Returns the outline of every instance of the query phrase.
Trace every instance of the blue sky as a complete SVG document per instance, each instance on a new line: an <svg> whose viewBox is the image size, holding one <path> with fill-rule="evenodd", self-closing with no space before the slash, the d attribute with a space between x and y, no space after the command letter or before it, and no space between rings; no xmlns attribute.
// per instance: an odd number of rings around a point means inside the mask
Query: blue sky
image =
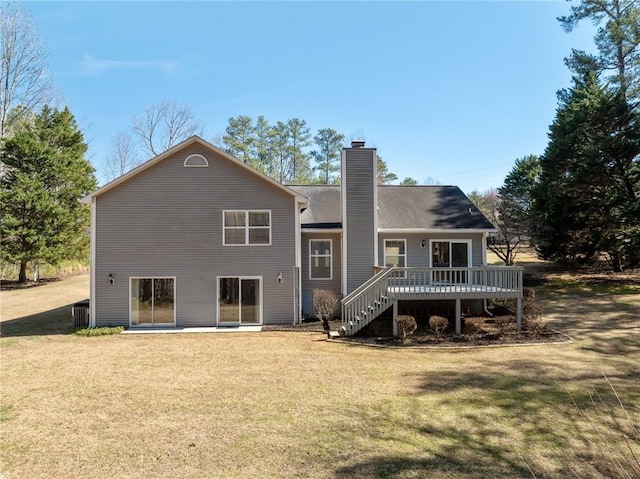
<svg viewBox="0 0 640 479"><path fill-rule="evenodd" d="M571 5L565 2L473 2L25 2L22 9L29 10L48 49L56 86L78 120L89 146L89 157L99 173L115 133L132 127L132 116L141 114L146 107L168 98L190 108L205 127L205 140L222 134L231 115L265 116L271 122L297 117L305 120L313 132L329 126L350 137L364 137L400 178L410 176L422 182L429 178L444 184L456 184L466 192L500 186L517 157L544 152L549 124L553 121L557 104L556 91L569 85L571 77L562 60L574 48L592 51L594 28L588 24L566 34L555 18L568 12Z"/></svg>

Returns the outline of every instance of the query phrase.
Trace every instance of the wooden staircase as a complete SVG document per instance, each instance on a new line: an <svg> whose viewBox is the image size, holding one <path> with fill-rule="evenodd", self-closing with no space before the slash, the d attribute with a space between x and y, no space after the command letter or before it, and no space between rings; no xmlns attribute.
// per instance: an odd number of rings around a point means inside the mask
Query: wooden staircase
<svg viewBox="0 0 640 479"><path fill-rule="evenodd" d="M339 333L344 336L349 336L358 332L382 313L390 307L397 308L397 301L394 296L390 293L388 288L389 278L392 272L393 268L385 268L348 295L342 299L342 326Z"/></svg>

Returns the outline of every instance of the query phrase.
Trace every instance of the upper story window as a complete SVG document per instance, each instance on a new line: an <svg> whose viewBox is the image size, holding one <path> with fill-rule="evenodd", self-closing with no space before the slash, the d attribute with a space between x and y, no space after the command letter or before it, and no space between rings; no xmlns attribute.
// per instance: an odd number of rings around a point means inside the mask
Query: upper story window
<svg viewBox="0 0 640 479"><path fill-rule="evenodd" d="M406 256L406 240L402 239L384 239L384 262L386 267L407 267Z"/></svg>
<svg viewBox="0 0 640 479"><path fill-rule="evenodd" d="M271 245L271 210L234 210L232 211L223 211L223 218L224 224L223 241L224 245Z"/></svg>
<svg viewBox="0 0 640 479"><path fill-rule="evenodd" d="M187 157L184 162L183 167L209 167L208 161L205 157L199 154L192 154Z"/></svg>
<svg viewBox="0 0 640 479"><path fill-rule="evenodd" d="M312 239L309 243L309 258L310 262L309 275L310 279L332 279L332 241L329 239Z"/></svg>

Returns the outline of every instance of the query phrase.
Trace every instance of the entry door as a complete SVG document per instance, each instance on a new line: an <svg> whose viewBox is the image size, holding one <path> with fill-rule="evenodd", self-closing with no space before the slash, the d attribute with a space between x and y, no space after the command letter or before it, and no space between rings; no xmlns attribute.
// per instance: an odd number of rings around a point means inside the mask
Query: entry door
<svg viewBox="0 0 640 479"><path fill-rule="evenodd" d="M262 317L261 283L260 278L232 277L220 277L218 288L218 324L225 326L253 324L261 324Z"/></svg>
<svg viewBox="0 0 640 479"><path fill-rule="evenodd" d="M431 244L431 266L441 268L466 268L470 266L469 246L469 242L445 241L433 241ZM434 273L434 281L439 283L458 284L467 282L467 275L466 271L439 271Z"/></svg>

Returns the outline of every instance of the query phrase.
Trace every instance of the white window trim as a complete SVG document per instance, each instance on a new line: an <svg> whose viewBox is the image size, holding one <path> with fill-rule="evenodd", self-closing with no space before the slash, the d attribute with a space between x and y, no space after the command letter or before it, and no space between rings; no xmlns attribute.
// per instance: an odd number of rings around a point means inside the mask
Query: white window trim
<svg viewBox="0 0 640 479"><path fill-rule="evenodd" d="M184 167L193 168L197 168L208 167L209 165L208 161L203 155L199 154L190 154L185 160L183 164ZM191 159L196 159L204 161L204 164L190 164L190 160L193 160Z"/></svg>
<svg viewBox="0 0 640 479"><path fill-rule="evenodd" d="M309 280L318 281L329 281L333 280L333 256L334 252L333 247L333 243L332 239L316 238L310 238L309 241ZM330 246L330 252L329 256L330 262L330 276L327 278L316 278L312 277L312 261L316 256L312 254L312 250L311 243L315 241L320 241L329 242ZM326 258L328 255L320 254L316 258Z"/></svg>
<svg viewBox="0 0 640 479"><path fill-rule="evenodd" d="M408 257L407 244L407 240L402 238L385 238L383 242L383 261L384 267L387 267L387 256L386 252L387 246L386 248L387 241L391 241L402 242L404 243L404 254L398 254L397 256L404 256L404 263L405 263L404 267L408 267Z"/></svg>
<svg viewBox="0 0 640 479"><path fill-rule="evenodd" d="M263 276L250 276L228 275L216 276L216 327L222 327L238 325L242 325L241 308L240 309L240 320L236 323L229 322L225 323L220 323L220 279L225 278L238 278L240 282L247 279L257 279L259 282L260 306L260 315L258 323L244 323L250 325L263 325L264 304L263 283L264 285Z"/></svg>
<svg viewBox="0 0 640 479"><path fill-rule="evenodd" d="M139 279L172 279L174 282L174 314L172 327L176 327L177 303L177 283L176 276L130 276L129 279L128 298L129 296L129 327L138 328L152 328L156 326L154 325L147 326L143 325L133 325L132 322L132 293L131 295L132 280ZM163 323L163 327L167 327L167 323Z"/></svg>
<svg viewBox="0 0 640 479"><path fill-rule="evenodd" d="M432 255L433 247L433 243L436 242L463 243L467 243L467 255L468 263L466 267L472 267L473 262L472 253L472 239L452 239L444 238L442 239L429 239L429 248L428 252L429 258L429 267L433 267L433 253ZM449 250L449 264L451 264L451 259L452 247ZM453 266L449 266L450 268Z"/></svg>
<svg viewBox="0 0 640 479"><path fill-rule="evenodd" d="M238 246L242 247L249 246L271 246L272 242L272 217L271 210L223 210L222 219L222 240L223 246ZM249 243L249 232L251 228L256 229L269 229L269 243ZM269 227L264 226L254 227L249 226L249 213L268 213L269 217ZM244 229L245 233L245 243L226 243L226 229ZM245 213L245 226L231 226L227 227L225 223L225 217L227 212L234 213Z"/></svg>

